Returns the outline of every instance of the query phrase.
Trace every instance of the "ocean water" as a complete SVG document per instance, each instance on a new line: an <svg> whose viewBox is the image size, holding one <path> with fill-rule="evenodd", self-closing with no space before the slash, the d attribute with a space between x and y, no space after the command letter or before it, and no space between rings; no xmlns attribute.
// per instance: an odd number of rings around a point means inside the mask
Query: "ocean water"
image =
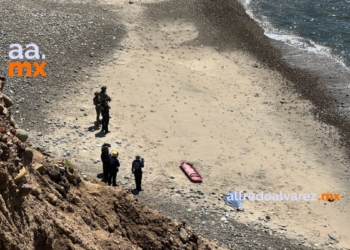
<svg viewBox="0 0 350 250"><path fill-rule="evenodd" d="M339 100L339 103L343 103L340 108L346 112L350 111L350 100L348 96L350 89L350 0L245 0L241 0L248 14L259 23L259 25L265 30L265 35L272 39L273 44L281 49L286 59L292 65L306 70L320 79L320 83L324 85L329 93Z"/></svg>

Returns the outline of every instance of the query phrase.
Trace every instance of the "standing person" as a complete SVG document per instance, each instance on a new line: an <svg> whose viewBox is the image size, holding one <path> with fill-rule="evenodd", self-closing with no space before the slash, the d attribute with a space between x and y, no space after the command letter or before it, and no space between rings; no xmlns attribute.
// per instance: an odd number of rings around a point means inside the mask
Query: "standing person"
<svg viewBox="0 0 350 250"><path fill-rule="evenodd" d="M136 189L139 191L143 191L142 187L141 189L142 173L142 169L144 166L144 159L137 155L132 163L132 173L133 173L135 177Z"/></svg>
<svg viewBox="0 0 350 250"><path fill-rule="evenodd" d="M113 181L113 186L117 186L116 180L117 174L117 173L119 170L120 164L118 158L117 160L118 154L118 152L117 151L113 151L112 154L109 159L110 163L109 168L109 172L108 185L111 185Z"/></svg>
<svg viewBox="0 0 350 250"><path fill-rule="evenodd" d="M109 112L110 107L107 100L105 100L101 105L102 121L102 131L106 132L104 133L109 133L110 131L108 130L109 120L110 119Z"/></svg>
<svg viewBox="0 0 350 250"><path fill-rule="evenodd" d="M96 126L99 127L100 127L100 116L101 110L100 106L101 102L100 97L100 92L96 91L94 95L95 95L93 99L93 102L95 106L96 114Z"/></svg>
<svg viewBox="0 0 350 250"><path fill-rule="evenodd" d="M105 86L103 86L102 88L101 86L100 99L103 103L106 99L109 103L111 100L111 98L107 95L106 91L107 87Z"/></svg>
<svg viewBox="0 0 350 250"><path fill-rule="evenodd" d="M107 182L109 178L108 177L109 171L110 159L109 161L110 156L109 151L109 147L107 145L103 145L102 150L101 156L101 160L103 165L103 179L106 183Z"/></svg>

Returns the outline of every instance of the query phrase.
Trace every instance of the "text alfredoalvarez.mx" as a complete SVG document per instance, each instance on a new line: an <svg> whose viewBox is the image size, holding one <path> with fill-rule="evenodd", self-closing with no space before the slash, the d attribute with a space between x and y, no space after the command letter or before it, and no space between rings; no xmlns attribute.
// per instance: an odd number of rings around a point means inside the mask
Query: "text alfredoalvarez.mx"
<svg viewBox="0 0 350 250"><path fill-rule="evenodd" d="M26 77L36 77L40 76L45 77L47 76L44 69L47 63L44 61L40 63L36 61L31 60L36 60L45 59L45 55L40 56L39 51L39 47L34 43L26 45L27 50L23 56L23 47L19 44L11 44L10 47L9 58L16 61L10 61L8 64L8 76L12 77L16 75L16 68L17 70L17 76L22 77L24 69L26 70ZM23 60L24 58L29 61L18 61L19 60ZM36 69L33 74L32 69ZM31 48L33 49L28 49Z"/></svg>

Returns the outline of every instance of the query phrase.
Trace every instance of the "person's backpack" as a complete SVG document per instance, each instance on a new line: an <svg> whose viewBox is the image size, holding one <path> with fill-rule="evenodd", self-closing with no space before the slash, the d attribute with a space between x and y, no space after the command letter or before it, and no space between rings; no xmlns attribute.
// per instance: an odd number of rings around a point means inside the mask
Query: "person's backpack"
<svg viewBox="0 0 350 250"><path fill-rule="evenodd" d="M140 162L138 161L134 161L133 164L134 172L140 172L142 167Z"/></svg>
<svg viewBox="0 0 350 250"><path fill-rule="evenodd" d="M96 105L100 105L100 101L98 97L96 95L93 99L93 103L96 107Z"/></svg>

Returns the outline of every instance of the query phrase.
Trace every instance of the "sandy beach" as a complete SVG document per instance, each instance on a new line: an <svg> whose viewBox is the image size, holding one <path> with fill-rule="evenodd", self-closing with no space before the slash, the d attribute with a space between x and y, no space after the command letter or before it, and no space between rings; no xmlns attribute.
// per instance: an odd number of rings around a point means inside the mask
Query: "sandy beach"
<svg viewBox="0 0 350 250"><path fill-rule="evenodd" d="M209 211L213 210L232 209L224 203L221 195L233 190L251 193L317 193L317 198L323 193L339 193L342 200L333 202L321 201L244 201L244 212L229 212L228 218L244 223L263 221L268 227L272 234L300 240L304 246L350 249L350 194L349 190L350 176L345 152L339 146L339 136L336 129L315 120L312 112L313 106L309 101L301 99L282 74L265 66L262 62L239 47L210 46L212 37L205 44L199 25L187 16L191 11L192 4L177 6L188 11L179 15L176 8L167 16L156 17L158 12L177 3L168 5L160 1L136 1L132 4L118 0L110 0L100 3L117 13L127 32L108 65L93 68L89 72L90 78L79 85L79 93L70 98L55 102L43 123L47 127L48 133L34 132L30 135L33 145L45 145L58 157L65 157L78 165L83 173L95 177L101 173L100 148L104 142L109 142L120 155L121 169L118 175L118 183L127 188L135 187L130 172L132 160L137 153L146 159L143 183L145 191L138 196L149 203L153 200L176 201L187 209L197 210L200 206ZM94 127L95 111L92 101L93 93L100 90L101 86L107 86L107 93L112 97L111 106L110 134L105 135ZM178 165L183 161L193 162L203 177L203 184L192 184L181 171ZM192 188L204 193L201 199L186 196ZM177 196L171 191L171 187L184 193Z"/></svg>

